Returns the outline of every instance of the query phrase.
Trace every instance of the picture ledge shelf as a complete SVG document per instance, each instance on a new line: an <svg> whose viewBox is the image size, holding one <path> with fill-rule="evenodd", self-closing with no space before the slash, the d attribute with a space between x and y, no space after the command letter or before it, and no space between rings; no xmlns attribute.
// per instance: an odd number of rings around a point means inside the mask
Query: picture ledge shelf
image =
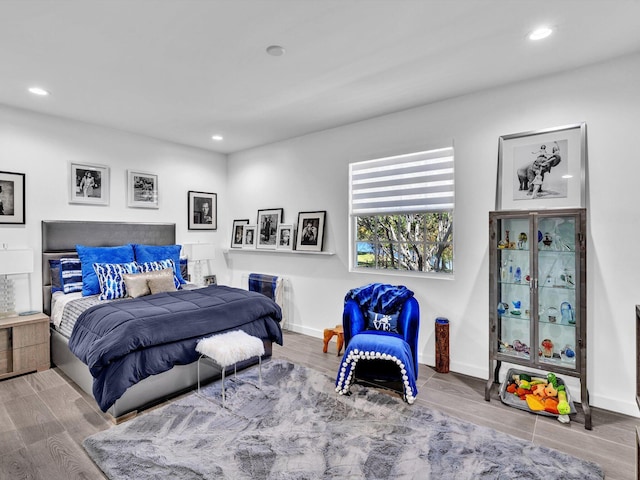
<svg viewBox="0 0 640 480"><path fill-rule="evenodd" d="M315 251L284 250L270 249L252 249L231 248L224 250L224 253L260 253L283 254L299 254L318 255L331 256L335 254L334 252L326 251L317 252Z"/></svg>

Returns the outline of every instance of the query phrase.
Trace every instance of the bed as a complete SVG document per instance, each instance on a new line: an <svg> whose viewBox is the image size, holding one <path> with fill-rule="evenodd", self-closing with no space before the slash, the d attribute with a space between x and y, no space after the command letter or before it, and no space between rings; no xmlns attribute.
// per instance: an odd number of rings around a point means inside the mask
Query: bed
<svg viewBox="0 0 640 480"><path fill-rule="evenodd" d="M193 388L197 383L197 357L192 350L193 343L197 341L192 330L183 334L190 338L179 339L181 343L167 342L168 349L182 355L175 365L158 367L159 373L139 372L136 366L129 370L144 378L132 380L130 386L112 402L101 397L101 386L94 391L94 384L118 377L118 372L101 377L96 372L98 362L91 362L96 355L89 351L79 353L87 363L80 360L70 349L70 345L78 353L79 331L93 331L102 320L91 320L92 315L101 313L107 317L129 315L132 321L148 321L145 315L130 312L138 312L134 303L151 304L155 309L173 310L173 302L190 306L184 310L175 308L182 325L197 324L196 337L201 338L233 329L240 329L261 338L265 346L265 356L271 356L273 342L282 343L279 307L271 312L273 302L258 294L228 287L210 286L200 290L188 284L178 291L157 293L140 298L99 302L105 304L90 308L78 318L78 322L95 321L94 326L72 328L73 332L51 324L51 361L83 390L95 398L100 407L117 423L133 416L139 411ZM71 259L77 257L76 244L91 247L111 247L134 244L162 247L175 244L175 224L61 221L42 221L42 254L43 312L52 315L52 272L49 260ZM202 381L211 381L221 376L220 368L203 362L200 373ZM235 310L227 315L223 311L218 297L230 298ZM121 357L139 355L148 347L142 343L131 347L131 353ZM241 311L236 300L256 302L258 306L250 305ZM258 362L256 358L237 365L241 369ZM138 358L137 366L153 362ZM248 319L245 323L235 319L240 314ZM55 299L73 296L57 293ZM244 299L248 294L260 297ZM163 345L153 345L153 349L161 349ZM109 358L104 364L116 363ZM111 309L111 313L107 316L103 311ZM119 347L122 342L110 342ZM188 357L189 364L181 364ZM92 300L88 295L84 300ZM120 310L131 310L124 313Z"/></svg>

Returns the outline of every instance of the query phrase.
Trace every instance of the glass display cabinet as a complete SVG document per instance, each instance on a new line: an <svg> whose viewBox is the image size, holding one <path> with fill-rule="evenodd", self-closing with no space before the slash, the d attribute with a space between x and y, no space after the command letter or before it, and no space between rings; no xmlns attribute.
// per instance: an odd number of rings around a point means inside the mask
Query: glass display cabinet
<svg viewBox="0 0 640 480"><path fill-rule="evenodd" d="M587 387L586 296L586 209L563 209L489 212L490 243L489 251L490 267L490 333L489 366L490 376L485 389L485 399L489 402L491 387L498 382L502 362L525 366L542 371L579 378L581 387L580 398L585 417L585 428L591 429L591 414Z"/></svg>

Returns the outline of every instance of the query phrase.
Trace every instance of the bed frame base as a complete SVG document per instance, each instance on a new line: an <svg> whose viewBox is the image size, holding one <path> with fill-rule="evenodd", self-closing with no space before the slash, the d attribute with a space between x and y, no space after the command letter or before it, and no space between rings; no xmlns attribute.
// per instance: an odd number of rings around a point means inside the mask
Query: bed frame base
<svg viewBox="0 0 640 480"><path fill-rule="evenodd" d="M135 417L137 412L151 407L184 393L194 390L198 382L197 362L185 365L176 365L171 369L160 374L151 376L141 381L127 390L106 413L110 416L113 423L117 424ZM68 340L55 329L51 329L51 353L52 363L74 382L82 390L93 398L92 389L93 379L86 365L71 353L68 346ZM221 378L221 370L219 366L205 362L201 367L201 383L205 384ZM258 363L258 357L238 363L238 370ZM272 342L264 340L265 348L265 354L263 358L272 356ZM233 365L227 369L228 374L233 371Z"/></svg>

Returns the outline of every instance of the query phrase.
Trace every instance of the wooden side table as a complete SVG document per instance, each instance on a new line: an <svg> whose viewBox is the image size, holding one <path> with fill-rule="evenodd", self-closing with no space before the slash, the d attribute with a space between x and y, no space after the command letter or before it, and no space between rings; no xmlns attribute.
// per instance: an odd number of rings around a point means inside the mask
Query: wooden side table
<svg viewBox="0 0 640 480"><path fill-rule="evenodd" d="M0 380L26 373L47 370L50 366L50 349L49 316L40 313L29 315L8 317L0 319Z"/></svg>
<svg viewBox="0 0 640 480"><path fill-rule="evenodd" d="M341 352L342 348L344 344L344 334L342 325L336 325L336 327L324 329L323 336L323 353L327 353L328 348L328 344L332 337L337 335L337 355L339 356Z"/></svg>

